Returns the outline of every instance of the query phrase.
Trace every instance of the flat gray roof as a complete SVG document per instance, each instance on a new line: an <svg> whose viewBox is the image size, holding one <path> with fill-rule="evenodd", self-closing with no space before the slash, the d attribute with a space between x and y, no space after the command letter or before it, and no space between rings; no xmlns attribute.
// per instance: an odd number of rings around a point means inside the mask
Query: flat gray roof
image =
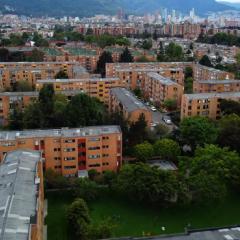
<svg viewBox="0 0 240 240"><path fill-rule="evenodd" d="M151 68L148 66L147 66L143 68L120 68L115 71L120 72L134 72L132 71L137 72L156 72L169 70L172 71L183 71L183 69L181 68L161 68L163 67L156 68L154 65L153 68Z"/></svg>
<svg viewBox="0 0 240 240"><path fill-rule="evenodd" d="M173 162L164 160L149 160L147 163L151 166L157 167L162 170L169 170L173 171L177 170L177 167Z"/></svg>
<svg viewBox="0 0 240 240"><path fill-rule="evenodd" d="M0 240L28 240L29 231L31 222L31 217L35 217L36 213L38 188L37 184L35 184L37 164L41 159L41 155L39 151L17 150L18 151L8 152L3 162L0 166L0 180L1 178L0 187Z"/></svg>
<svg viewBox="0 0 240 240"><path fill-rule="evenodd" d="M186 235L178 236L153 238L156 240L239 240L240 238L240 227L236 227L234 228L228 228L213 230L200 231L196 232L192 232Z"/></svg>
<svg viewBox="0 0 240 240"><path fill-rule="evenodd" d="M121 130L119 126L94 126L92 127L76 128L72 129L66 128L58 129L36 130L13 131L0 131L0 141L12 141L17 139L32 138L37 137L35 138L42 137L64 137L68 138L75 137L82 137L95 136L107 134L117 133L121 133Z"/></svg>
<svg viewBox="0 0 240 240"><path fill-rule="evenodd" d="M209 67L201 65L202 64L197 64L195 65L197 68L204 69L214 72L220 72L218 73L223 72L229 73L228 72L221 70Z"/></svg>
<svg viewBox="0 0 240 240"><path fill-rule="evenodd" d="M209 80L203 80L197 81L197 83L206 84L226 84L235 83L239 84L240 82L240 80L232 79L218 80L213 79Z"/></svg>
<svg viewBox="0 0 240 240"><path fill-rule="evenodd" d="M118 78L84 78L82 79L49 79L37 80L37 83L41 83L45 84L50 83L66 83L77 82L81 82L98 81L103 81L101 82L108 81L116 81L120 79Z"/></svg>
<svg viewBox="0 0 240 240"><path fill-rule="evenodd" d="M240 98L240 92L225 92L221 93L203 93L189 94L185 94L185 96L189 99L200 99L215 98L213 97L220 98Z"/></svg>
<svg viewBox="0 0 240 240"><path fill-rule="evenodd" d="M239 240L240 238L240 226L236 226L236 227L223 228L219 228L194 231L189 231L188 233L167 235L160 236L144 237L134 237L116 238L116 240Z"/></svg>
<svg viewBox="0 0 240 240"><path fill-rule="evenodd" d="M152 78L160 82L164 85L177 85L177 83L168 78L164 77L159 74L155 72L151 72L147 73L147 76Z"/></svg>
<svg viewBox="0 0 240 240"><path fill-rule="evenodd" d="M37 97L39 96L39 92L35 91L30 91L32 92L0 92L0 97L6 96L13 97L25 97L23 96ZM83 93L79 90L64 90L62 91L57 91L56 94L62 94L67 96L71 95L75 95Z"/></svg>
<svg viewBox="0 0 240 240"><path fill-rule="evenodd" d="M128 90L124 88L113 88L109 91L111 91L111 95L112 93L124 107L128 112L132 112L133 111L138 110L140 109L149 111L147 107L139 100L136 97L133 93Z"/></svg>

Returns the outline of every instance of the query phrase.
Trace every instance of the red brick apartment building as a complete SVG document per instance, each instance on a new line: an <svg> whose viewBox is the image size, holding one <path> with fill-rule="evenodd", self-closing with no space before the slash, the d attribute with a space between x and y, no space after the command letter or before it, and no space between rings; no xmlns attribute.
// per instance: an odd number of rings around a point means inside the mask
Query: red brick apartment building
<svg viewBox="0 0 240 240"><path fill-rule="evenodd" d="M55 78L55 76L59 71L63 71L67 74L69 78L88 78L90 73L87 73L85 68L81 67L79 63L73 62L0 62L0 89L4 90L13 86L16 82L24 80L28 82L31 86L35 86L37 80L44 79L51 79Z"/></svg>
<svg viewBox="0 0 240 240"><path fill-rule="evenodd" d="M150 101L155 103L155 105L159 105L160 106L164 104L164 101L169 100L176 100L178 106L180 107L181 105L181 100L183 93L184 89L182 85L178 84L170 79L162 76L155 72L150 72L145 75L144 85L143 92L146 98L150 99Z"/></svg>
<svg viewBox="0 0 240 240"><path fill-rule="evenodd" d="M195 64L193 68L194 76L194 81L209 80L221 80L230 79L234 79L234 74L229 72L223 71L216 69L204 66L199 64Z"/></svg>
<svg viewBox="0 0 240 240"><path fill-rule="evenodd" d="M83 170L89 170L94 169L100 173L101 173L107 170L118 171L122 163L122 134L119 126L101 126L97 127L90 127L71 129L66 128L64 129L36 130L16 131L4 131L0 132L0 162L4 160L4 155L9 152L20 149L28 149L42 151L45 160L44 165L45 169L52 169L64 176L74 176Z"/></svg>
<svg viewBox="0 0 240 240"><path fill-rule="evenodd" d="M236 79L230 80L231 79L227 79L225 80L210 80L194 81L193 84L193 92L196 93L219 92L240 92L240 80L234 80Z"/></svg>
<svg viewBox="0 0 240 240"><path fill-rule="evenodd" d="M223 92L221 93L204 93L188 94L184 94L182 98L181 109L181 119L183 119L187 117L196 116L205 116L210 118L214 120L218 119L221 117L220 104L221 100L224 99L238 101L240 101L240 92Z"/></svg>
<svg viewBox="0 0 240 240"><path fill-rule="evenodd" d="M0 208L2 213L0 216L0 239L16 239L43 240L44 210L44 200L43 177L43 170L41 154L39 151L22 150L20 149L15 151L9 151L4 157L3 161L0 165L0 177L1 181L0 188Z"/></svg>
<svg viewBox="0 0 240 240"><path fill-rule="evenodd" d="M124 88L114 88L110 90L109 107L110 112L117 112L115 111L122 112L122 113L125 119L126 119L130 122L136 122L139 118L141 114L143 114L147 123L149 126L152 121L152 113L141 101L137 99L133 93Z"/></svg>

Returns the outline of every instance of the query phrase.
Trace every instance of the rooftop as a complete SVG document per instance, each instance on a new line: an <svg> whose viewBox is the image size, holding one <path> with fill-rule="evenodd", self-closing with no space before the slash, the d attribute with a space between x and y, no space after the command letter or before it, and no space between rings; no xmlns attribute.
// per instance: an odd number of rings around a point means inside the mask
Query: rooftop
<svg viewBox="0 0 240 240"><path fill-rule="evenodd" d="M216 80L212 79L210 80L203 80L197 81L197 83L204 84L223 84L238 83L239 85L240 81L240 80L230 79L220 80Z"/></svg>
<svg viewBox="0 0 240 240"><path fill-rule="evenodd" d="M191 232L188 234L180 235L178 236L153 238L156 240L236 240L240 239L240 227L232 227L234 228L230 228L211 230Z"/></svg>
<svg viewBox="0 0 240 240"><path fill-rule="evenodd" d="M148 163L151 166L157 167L162 170L169 170L173 171L177 170L177 167L173 162L164 160L149 160Z"/></svg>
<svg viewBox="0 0 240 240"><path fill-rule="evenodd" d="M31 222L31 217L36 216L37 196L38 187L36 183L35 185L36 169L37 163L41 160L41 156L40 152L34 151L17 150L13 152L9 152L6 156L3 163L0 166L0 176L1 180L0 187L0 240L28 240L29 230Z"/></svg>
<svg viewBox="0 0 240 240"><path fill-rule="evenodd" d="M0 141L13 141L17 139L31 138L36 137L36 138L41 137L64 137L68 138L74 137L97 136L106 134L121 133L121 130L119 126L95 126L91 127L79 128L72 129L66 128L58 129L36 130L13 131L1 131L0 134Z"/></svg>
<svg viewBox="0 0 240 240"><path fill-rule="evenodd" d="M191 100L192 99L200 99L215 98L215 97L218 98L240 98L240 92L223 92L221 93L203 93L189 94L185 94L186 97Z"/></svg>
<svg viewBox="0 0 240 240"><path fill-rule="evenodd" d="M71 55L78 56L96 56L97 54L96 50L94 50L83 48L71 48L67 47L69 48L65 48Z"/></svg>
<svg viewBox="0 0 240 240"><path fill-rule="evenodd" d="M176 85L177 83L168 78L162 76L155 72L149 72L147 75L147 76L152 78L160 82L164 85Z"/></svg>
<svg viewBox="0 0 240 240"><path fill-rule="evenodd" d="M88 79L82 78L84 79L49 79L37 80L37 83L47 84L48 83L66 83L77 82L81 82L98 81L103 81L101 82L108 81L117 81L120 79L118 78L86 78Z"/></svg>
<svg viewBox="0 0 240 240"><path fill-rule="evenodd" d="M56 49L52 48L43 48L43 52L48 55L53 56L61 56L64 54L62 52Z"/></svg>
<svg viewBox="0 0 240 240"><path fill-rule="evenodd" d="M139 100L136 98L134 94L124 88L113 88L110 90L113 95L118 99L127 111L130 112L140 109L149 111L147 107Z"/></svg>

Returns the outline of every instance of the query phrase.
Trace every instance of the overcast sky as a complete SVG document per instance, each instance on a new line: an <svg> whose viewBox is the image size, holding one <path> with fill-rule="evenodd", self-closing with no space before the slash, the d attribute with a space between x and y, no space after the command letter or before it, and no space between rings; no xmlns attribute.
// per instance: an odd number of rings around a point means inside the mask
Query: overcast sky
<svg viewBox="0 0 240 240"><path fill-rule="evenodd" d="M217 1L221 2L219 1L231 2L236 3L240 3L240 0L217 0Z"/></svg>

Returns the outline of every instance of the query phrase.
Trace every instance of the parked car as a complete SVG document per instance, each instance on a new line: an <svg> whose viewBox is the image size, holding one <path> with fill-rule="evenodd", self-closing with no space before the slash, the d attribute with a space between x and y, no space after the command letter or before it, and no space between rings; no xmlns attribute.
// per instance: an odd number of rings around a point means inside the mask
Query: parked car
<svg viewBox="0 0 240 240"><path fill-rule="evenodd" d="M172 124L172 121L170 117L166 115L164 116L162 117L164 118L162 118L165 123L169 125Z"/></svg>
<svg viewBox="0 0 240 240"><path fill-rule="evenodd" d="M152 105L151 109L154 113L155 112L158 110L153 106Z"/></svg>
<svg viewBox="0 0 240 240"><path fill-rule="evenodd" d="M150 125L152 127L156 127L157 125L157 123L153 122L151 122Z"/></svg>

